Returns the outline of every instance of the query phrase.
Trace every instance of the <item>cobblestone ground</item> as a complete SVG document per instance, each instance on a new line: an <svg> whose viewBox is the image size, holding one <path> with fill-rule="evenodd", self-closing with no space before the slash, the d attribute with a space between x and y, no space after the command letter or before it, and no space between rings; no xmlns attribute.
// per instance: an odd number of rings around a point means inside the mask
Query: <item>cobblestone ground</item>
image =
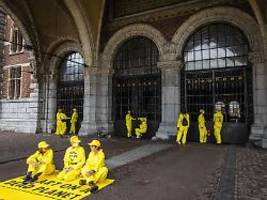
<svg viewBox="0 0 267 200"><path fill-rule="evenodd" d="M241 148L237 148L236 182L235 195L236 200L267 200L267 150L251 148Z"/></svg>
<svg viewBox="0 0 267 200"><path fill-rule="evenodd" d="M208 181L201 190L201 192L196 196L196 200L215 200L216 198L216 194L219 189L221 177L222 177L223 169L225 162L225 157L221 157L219 161L218 168L217 166L216 170L211 173L208 178ZM224 151L225 154L227 150L225 147Z"/></svg>

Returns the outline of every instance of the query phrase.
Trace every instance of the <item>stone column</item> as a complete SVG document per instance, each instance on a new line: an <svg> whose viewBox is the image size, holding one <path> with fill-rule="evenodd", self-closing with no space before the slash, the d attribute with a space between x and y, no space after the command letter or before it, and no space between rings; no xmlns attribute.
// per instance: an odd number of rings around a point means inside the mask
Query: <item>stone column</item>
<svg viewBox="0 0 267 200"><path fill-rule="evenodd" d="M266 67L264 61L264 57L261 52L251 52L249 55L249 60L253 65L253 94L254 116L254 122L251 128L250 140L255 141L261 141L263 136L264 131L267 124L267 86L266 82L267 78L267 72Z"/></svg>
<svg viewBox="0 0 267 200"><path fill-rule="evenodd" d="M44 88L45 92L44 96L46 99L44 107L44 109L45 115L44 113L45 119L43 130L43 132L50 133L56 132L55 131L56 126L57 100L57 75L53 74L54 75L46 75L45 77L44 84Z"/></svg>
<svg viewBox="0 0 267 200"><path fill-rule="evenodd" d="M91 67L85 68L84 79L84 96L83 115L83 119L79 133L79 135L87 135L91 134L96 133L97 129L96 120L96 100L97 80L97 68L93 66L89 66Z"/></svg>
<svg viewBox="0 0 267 200"><path fill-rule="evenodd" d="M113 70L111 69L101 69L98 74L97 77L97 95L96 108L97 110L96 115L96 119L98 128L107 133L111 132L113 131L112 110L112 78Z"/></svg>
<svg viewBox="0 0 267 200"><path fill-rule="evenodd" d="M177 118L180 111L180 71L183 62L180 60L178 61L168 61L160 62L159 61L158 66L161 70L161 74L162 80L161 79L162 90L161 117L161 122L158 130L156 134L156 137L163 139L167 139L171 136L176 135L177 132L176 127Z"/></svg>

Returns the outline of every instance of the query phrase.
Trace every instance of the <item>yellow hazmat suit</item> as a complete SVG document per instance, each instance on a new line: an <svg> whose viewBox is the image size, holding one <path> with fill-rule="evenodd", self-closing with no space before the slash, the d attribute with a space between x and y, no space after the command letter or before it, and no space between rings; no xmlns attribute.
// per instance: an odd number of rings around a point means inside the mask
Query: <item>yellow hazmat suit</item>
<svg viewBox="0 0 267 200"><path fill-rule="evenodd" d="M57 178L61 180L70 181L74 180L78 178L81 172L81 170L85 162L85 152L83 147L79 146L80 141L78 137L76 136L72 136L70 140L72 146L67 149L65 153L64 160L64 167L62 171L58 174Z"/></svg>
<svg viewBox="0 0 267 200"><path fill-rule="evenodd" d="M221 111L216 111L218 112L215 112L213 117L214 127L214 134L216 139L216 143L219 144L221 144L221 132L223 120L223 115Z"/></svg>
<svg viewBox="0 0 267 200"><path fill-rule="evenodd" d="M147 122L147 118L145 117L141 117L137 119L141 120L141 124L140 124L139 128L137 128L135 129L135 133L137 137L138 138L139 138L144 134L147 132L147 127L148 129Z"/></svg>
<svg viewBox="0 0 267 200"><path fill-rule="evenodd" d="M200 143L206 143L207 141L207 130L205 122L204 112L201 112L198 117L198 121L199 133Z"/></svg>
<svg viewBox="0 0 267 200"><path fill-rule="evenodd" d="M83 177L86 181L88 183L92 182L96 184L97 183L103 181L107 178L108 170L105 163L105 155L102 149L100 149L95 152L91 151L89 154L88 158L84 167L83 167L81 172ZM94 140L90 143L88 144L91 146L95 146L96 148L100 148L101 145L99 141L98 140ZM87 172L88 174L88 172L92 174L88 177Z"/></svg>
<svg viewBox="0 0 267 200"><path fill-rule="evenodd" d="M56 116L57 123L56 132L57 135L61 135L61 136L65 134L67 129L67 125L65 121L65 120L69 118L63 113L64 112L59 111Z"/></svg>
<svg viewBox="0 0 267 200"><path fill-rule="evenodd" d="M46 175L54 173L55 169L53 154L53 150L48 147L50 146L44 141L43 141L38 144L39 151L38 150L26 160L27 165L28 163L28 168L27 173L31 172L32 176L36 175L34 174L39 174ZM48 148L46 151L47 152L41 153L40 150L41 148Z"/></svg>
<svg viewBox="0 0 267 200"><path fill-rule="evenodd" d="M78 118L78 114L76 109L73 109L73 113L70 120L71 124L70 129L70 134L75 134L76 132L76 125Z"/></svg>
<svg viewBox="0 0 267 200"><path fill-rule="evenodd" d="M125 122L126 120L127 133L127 137L131 137L132 135L132 120L134 120L134 119L130 113L129 111L127 115L126 113Z"/></svg>
<svg viewBox="0 0 267 200"><path fill-rule="evenodd" d="M180 113L177 121L177 127L178 129L176 142L178 142L180 144L181 137L182 139L182 144L185 144L186 143L187 133L190 125L189 122L190 124L189 114L187 113ZM187 121L187 125L183 125L184 117Z"/></svg>

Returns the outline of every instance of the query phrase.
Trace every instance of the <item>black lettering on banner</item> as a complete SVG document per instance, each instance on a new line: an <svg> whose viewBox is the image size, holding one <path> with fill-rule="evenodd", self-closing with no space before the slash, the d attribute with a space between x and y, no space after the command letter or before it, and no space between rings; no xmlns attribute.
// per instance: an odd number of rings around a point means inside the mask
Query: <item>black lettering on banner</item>
<svg viewBox="0 0 267 200"><path fill-rule="evenodd" d="M81 193L87 194L86 193L90 192L90 188L85 189L78 191Z"/></svg>
<svg viewBox="0 0 267 200"><path fill-rule="evenodd" d="M70 200L71 200L82 195L79 194L74 195L76 196L70 197Z"/></svg>
<svg viewBox="0 0 267 200"><path fill-rule="evenodd" d="M49 190L49 188L43 187L42 186L37 188L36 188L31 191L35 191L40 193L43 193L48 190Z"/></svg>
<svg viewBox="0 0 267 200"><path fill-rule="evenodd" d="M52 195L57 192L59 191L57 189L53 189L55 190L48 191L43 194L49 195Z"/></svg>
<svg viewBox="0 0 267 200"><path fill-rule="evenodd" d="M65 198L72 195L74 194L68 192L62 191L58 191L58 192L52 195L53 196Z"/></svg>
<svg viewBox="0 0 267 200"><path fill-rule="evenodd" d="M65 189L75 190L80 188L83 187L79 185L65 184L63 185L61 185L60 188Z"/></svg>

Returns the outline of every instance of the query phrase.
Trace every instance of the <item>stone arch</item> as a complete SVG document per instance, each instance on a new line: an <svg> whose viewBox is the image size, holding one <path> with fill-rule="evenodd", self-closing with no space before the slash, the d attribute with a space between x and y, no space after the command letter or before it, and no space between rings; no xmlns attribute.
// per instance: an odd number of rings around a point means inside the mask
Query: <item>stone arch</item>
<svg viewBox="0 0 267 200"><path fill-rule="evenodd" d="M172 39L172 46L174 53L175 51L176 58L182 58L183 52L183 48L191 34L193 33L200 27L207 24L219 22L224 22L232 25L240 29L244 34L248 40L250 48L253 52L263 52L263 46L261 42L262 37L260 33L261 33L259 27L257 23L251 16L244 12L238 9L231 7L216 7L214 8L210 8L199 12L192 16L186 21L182 24L175 33Z"/></svg>
<svg viewBox="0 0 267 200"><path fill-rule="evenodd" d="M77 52L81 54L84 59L84 57L83 52L81 47L78 42L77 42L70 40L59 40L55 42L48 48L48 54L45 59L45 60L47 64L48 68L45 69L49 74L53 76L57 74L58 68L60 65L61 59L59 58L64 58L65 56L71 52ZM50 56L51 54L52 56L52 57Z"/></svg>
<svg viewBox="0 0 267 200"><path fill-rule="evenodd" d="M117 52L117 51L125 41L131 38L138 36L142 36L146 37L151 40L155 43L159 51L159 59L163 61L166 50L166 48L168 44L166 40L163 36L160 31L157 30L157 29L150 25L144 24L134 24L125 27L116 32L111 38L108 42L104 49L102 56L102 64L105 68L112 69L112 65L113 59Z"/></svg>
<svg viewBox="0 0 267 200"><path fill-rule="evenodd" d="M65 4L71 13L73 17L75 23L79 34L82 51L87 53L83 56L85 61L89 66L93 65L96 61L96 53L94 50L96 45L95 45L93 41L92 26L89 21L85 18L86 14L82 8L78 1L72 0L64 0Z"/></svg>

